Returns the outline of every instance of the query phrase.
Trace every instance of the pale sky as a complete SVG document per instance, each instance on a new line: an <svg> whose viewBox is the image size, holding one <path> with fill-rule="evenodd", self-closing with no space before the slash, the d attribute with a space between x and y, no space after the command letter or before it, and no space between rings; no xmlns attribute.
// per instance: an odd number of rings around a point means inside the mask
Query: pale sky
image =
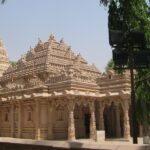
<svg viewBox="0 0 150 150"><path fill-rule="evenodd" d="M4 42L7 49L10 60L18 60L22 54L24 54L28 51L30 46L34 47L37 42L39 37L42 41L46 41L52 32L55 36L57 40L60 40L62 37L66 43L71 46L75 53L80 53L90 64L94 63L99 69L99 70L103 71L108 61L112 56L112 52L108 42L107 15L107 10L103 7L99 5L99 0L7 0L5 4L0 6L0 37Z"/></svg>

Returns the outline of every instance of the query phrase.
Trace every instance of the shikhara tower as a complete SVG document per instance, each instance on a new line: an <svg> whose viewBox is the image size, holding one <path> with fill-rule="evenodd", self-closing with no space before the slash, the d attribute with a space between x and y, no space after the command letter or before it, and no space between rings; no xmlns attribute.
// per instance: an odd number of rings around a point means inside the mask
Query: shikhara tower
<svg viewBox="0 0 150 150"><path fill-rule="evenodd" d="M0 75L1 77L3 73L6 69L7 71L7 69L10 64L9 65L9 60L7 54L6 49L4 45L2 40L0 38Z"/></svg>

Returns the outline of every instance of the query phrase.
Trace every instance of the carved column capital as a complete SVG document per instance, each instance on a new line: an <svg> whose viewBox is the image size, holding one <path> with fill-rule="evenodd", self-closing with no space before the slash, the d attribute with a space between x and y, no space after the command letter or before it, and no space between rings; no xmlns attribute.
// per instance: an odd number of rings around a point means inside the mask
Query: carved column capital
<svg viewBox="0 0 150 150"><path fill-rule="evenodd" d="M104 111L105 106L105 102L102 101L102 103L100 100L99 105L100 111Z"/></svg>
<svg viewBox="0 0 150 150"><path fill-rule="evenodd" d="M93 112L95 112L95 107L94 102L89 102L89 106L91 114Z"/></svg>
<svg viewBox="0 0 150 150"><path fill-rule="evenodd" d="M74 111L75 104L73 100L70 100L68 104L68 110L70 111Z"/></svg>

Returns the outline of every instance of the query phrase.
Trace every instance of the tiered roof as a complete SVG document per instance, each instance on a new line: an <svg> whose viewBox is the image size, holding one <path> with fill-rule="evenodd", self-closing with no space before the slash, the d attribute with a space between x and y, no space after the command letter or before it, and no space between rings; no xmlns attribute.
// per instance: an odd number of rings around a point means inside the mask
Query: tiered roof
<svg viewBox="0 0 150 150"><path fill-rule="evenodd" d="M124 91L130 91L131 87L130 75L129 71L125 71L123 74L119 74L117 73L113 70L110 70L106 72L108 73L103 75L102 74L101 78L98 79L98 83L101 88L101 92L104 93L109 92L107 91L112 92L117 92L121 90Z"/></svg>
<svg viewBox="0 0 150 150"><path fill-rule="evenodd" d="M10 66L4 73L2 77L0 77L0 100L3 101L27 99L41 97L53 97L69 96L92 97L96 98L106 99L106 97L128 96L129 98L130 92L130 79L128 73L120 76L111 71L104 75L97 69L95 65L89 65L85 59L79 54L76 55L72 50L71 47L64 43L63 38L58 42L52 34L46 42L42 42L40 39L34 48L30 48L29 51L18 60L15 66ZM5 50L2 56L6 56L5 57L4 65L8 63ZM2 42L0 42L0 47L3 48ZM1 65L0 66L3 66L3 62Z"/></svg>
<svg viewBox="0 0 150 150"><path fill-rule="evenodd" d="M13 87L17 86L21 88L25 88L30 87L42 85L49 86L50 91L57 90L59 91L63 89L70 89L70 88L83 90L84 89L89 89L94 90L98 89L97 83L96 82L97 78L101 76L101 74L97 68L93 65L89 65L85 59L79 54L77 55L72 51L71 47L64 43L63 39L62 39L58 42L53 35L50 35L50 36L47 42L42 42L39 38L39 40L35 48L30 48L28 52L18 60L15 66L11 66L6 70L4 74L0 79L0 83L5 87L9 88L12 86L7 86L13 83Z"/></svg>

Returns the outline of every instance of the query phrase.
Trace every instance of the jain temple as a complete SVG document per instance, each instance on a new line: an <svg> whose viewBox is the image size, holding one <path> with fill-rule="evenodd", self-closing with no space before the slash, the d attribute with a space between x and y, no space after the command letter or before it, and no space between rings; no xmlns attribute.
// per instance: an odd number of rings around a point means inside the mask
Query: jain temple
<svg viewBox="0 0 150 150"><path fill-rule="evenodd" d="M127 71L124 75L120 76L116 74L111 70L104 74L97 69L95 65L91 65L79 54L75 54L72 50L63 40L57 41L52 34L46 42L39 40L36 46L32 48L16 62L16 64L11 64L8 58L6 49L2 40L0 40L0 137L9 137L29 139L62 140L89 139L98 140L102 140L114 138L122 138L128 140L132 135L132 124L130 107L131 103L130 92L130 77ZM142 126L139 124L139 136L142 136Z"/></svg>

